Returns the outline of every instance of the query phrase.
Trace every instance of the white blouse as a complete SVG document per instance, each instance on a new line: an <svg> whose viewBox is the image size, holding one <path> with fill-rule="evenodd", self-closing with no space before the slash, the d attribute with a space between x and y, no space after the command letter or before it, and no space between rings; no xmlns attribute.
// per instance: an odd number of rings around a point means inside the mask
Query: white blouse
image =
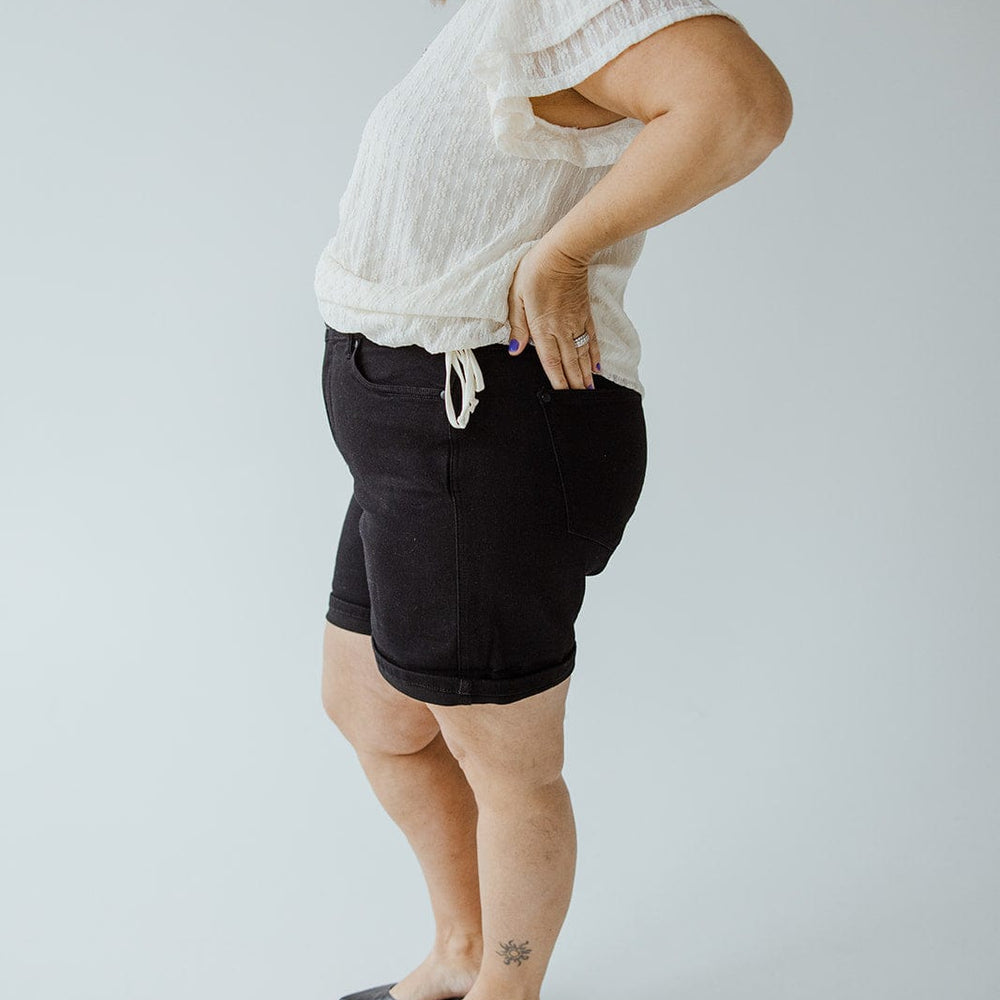
<svg viewBox="0 0 1000 1000"><path fill-rule="evenodd" d="M315 272L315 289L322 318L332 329L359 332L380 345L421 345L427 352L444 354L445 406L452 427L465 427L485 384L472 348L509 341L507 296L517 262L610 168L644 125L633 118L585 129L556 125L535 116L529 98L573 87L631 45L671 22L717 13L745 25L707 0L465 0L409 71L375 106L364 127L352 174L339 202L339 226L321 253ZM589 265L590 306L601 348L602 376L645 394L639 375L640 340L622 304L626 285L645 240L643 231L596 252ZM454 370L462 386L462 407L456 415L449 382Z"/></svg>

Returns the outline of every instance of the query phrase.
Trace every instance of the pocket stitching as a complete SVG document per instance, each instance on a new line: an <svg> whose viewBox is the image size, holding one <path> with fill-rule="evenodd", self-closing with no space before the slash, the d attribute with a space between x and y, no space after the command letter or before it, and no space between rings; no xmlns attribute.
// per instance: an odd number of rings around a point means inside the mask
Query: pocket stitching
<svg viewBox="0 0 1000 1000"><path fill-rule="evenodd" d="M587 540L598 545L603 549L612 553L620 540L621 534L613 544L595 537L571 526L571 519L569 494L558 448L556 444L549 412L546 402L552 402L551 389L540 389L537 394L546 423L550 445L551 453L555 462L560 484L560 491L562 495L564 504L564 520L567 533ZM611 397L621 401L631 397L611 393ZM592 392L595 390L566 390L572 392ZM561 398L573 398L568 396Z"/></svg>
<svg viewBox="0 0 1000 1000"><path fill-rule="evenodd" d="M545 421L550 444L550 450L555 463L560 485L560 491L563 501L563 511L565 530L571 534L578 534L570 527L569 506L566 485L561 462L554 440L552 428L547 409L544 404L545 390L540 390L538 396Z"/></svg>
<svg viewBox="0 0 1000 1000"><path fill-rule="evenodd" d="M357 353L360 346L360 340L356 340L350 350L348 360L348 369L353 378L366 389L391 395L402 395L428 399L435 398L443 398L443 390L427 386L400 386L375 383L365 377L358 367L357 362Z"/></svg>
<svg viewBox="0 0 1000 1000"><path fill-rule="evenodd" d="M334 434L334 423L331 402L332 389L330 384L334 345L328 331L323 358L321 372L321 386L325 410L331 434Z"/></svg>
<svg viewBox="0 0 1000 1000"><path fill-rule="evenodd" d="M637 390L622 385L609 378L594 372L595 387L603 384L605 388L597 388L593 390L570 387L559 389L554 388L550 385L546 386L539 390L539 397L542 401L581 399L589 402L642 398Z"/></svg>

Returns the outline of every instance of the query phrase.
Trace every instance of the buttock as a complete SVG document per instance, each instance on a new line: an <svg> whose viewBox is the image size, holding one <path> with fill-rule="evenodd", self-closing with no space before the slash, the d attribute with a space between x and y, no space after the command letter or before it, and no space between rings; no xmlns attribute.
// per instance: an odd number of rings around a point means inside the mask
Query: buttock
<svg viewBox="0 0 1000 1000"><path fill-rule="evenodd" d="M554 686L575 669L575 623L583 602L586 577L602 572L619 544L640 497L646 469L646 430L640 393L595 373L595 389L552 389L534 349L512 357L502 343L470 351L482 377L473 419L460 428L453 425L444 405L445 358L415 345L387 348L360 335L327 328L322 377L324 401L332 437L351 474L354 488L342 519L326 620L370 635L378 669L391 685L419 700L440 704L515 701Z"/></svg>

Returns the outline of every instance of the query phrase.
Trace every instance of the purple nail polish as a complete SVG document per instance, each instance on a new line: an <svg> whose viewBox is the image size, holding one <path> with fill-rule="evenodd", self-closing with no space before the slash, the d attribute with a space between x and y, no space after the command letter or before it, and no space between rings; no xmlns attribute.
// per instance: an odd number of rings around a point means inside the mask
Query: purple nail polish
<svg viewBox="0 0 1000 1000"><path fill-rule="evenodd" d="M511 339L509 342L509 351L513 352L517 350L519 346L519 343L517 339Z"/></svg>
<svg viewBox="0 0 1000 1000"><path fill-rule="evenodd" d="M594 384L589 384L585 387L589 389L593 389L595 388Z"/></svg>
<svg viewBox="0 0 1000 1000"><path fill-rule="evenodd" d="M596 370L599 371L601 370L601 365L599 361L595 366Z"/></svg>

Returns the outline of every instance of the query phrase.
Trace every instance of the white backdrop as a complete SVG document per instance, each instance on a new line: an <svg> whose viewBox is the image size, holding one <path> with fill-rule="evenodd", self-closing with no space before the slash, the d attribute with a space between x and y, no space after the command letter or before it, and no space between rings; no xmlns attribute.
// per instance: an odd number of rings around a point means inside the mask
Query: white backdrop
<svg viewBox="0 0 1000 1000"><path fill-rule="evenodd" d="M997 7L986 0L813 4L736 0L731 8L782 70L794 94L795 118L785 141L751 177L652 231L626 300L642 338L650 460L644 495L609 569L589 582L568 709L566 775L577 813L580 851L574 898L545 982L546 1000L648 995L683 1000L994 1000L1000 993L1000 807L998 791L998 444ZM0 437L2 451L0 992L13 1000L321 1000L404 976L427 952L433 933L421 875L402 835L380 809L347 742L325 717L319 700L320 642L333 556L351 481L327 429L319 386L323 328L312 293L313 266L331 232L366 114L455 11L415 0L131 3L11 0L0 45L4 117Z"/></svg>

